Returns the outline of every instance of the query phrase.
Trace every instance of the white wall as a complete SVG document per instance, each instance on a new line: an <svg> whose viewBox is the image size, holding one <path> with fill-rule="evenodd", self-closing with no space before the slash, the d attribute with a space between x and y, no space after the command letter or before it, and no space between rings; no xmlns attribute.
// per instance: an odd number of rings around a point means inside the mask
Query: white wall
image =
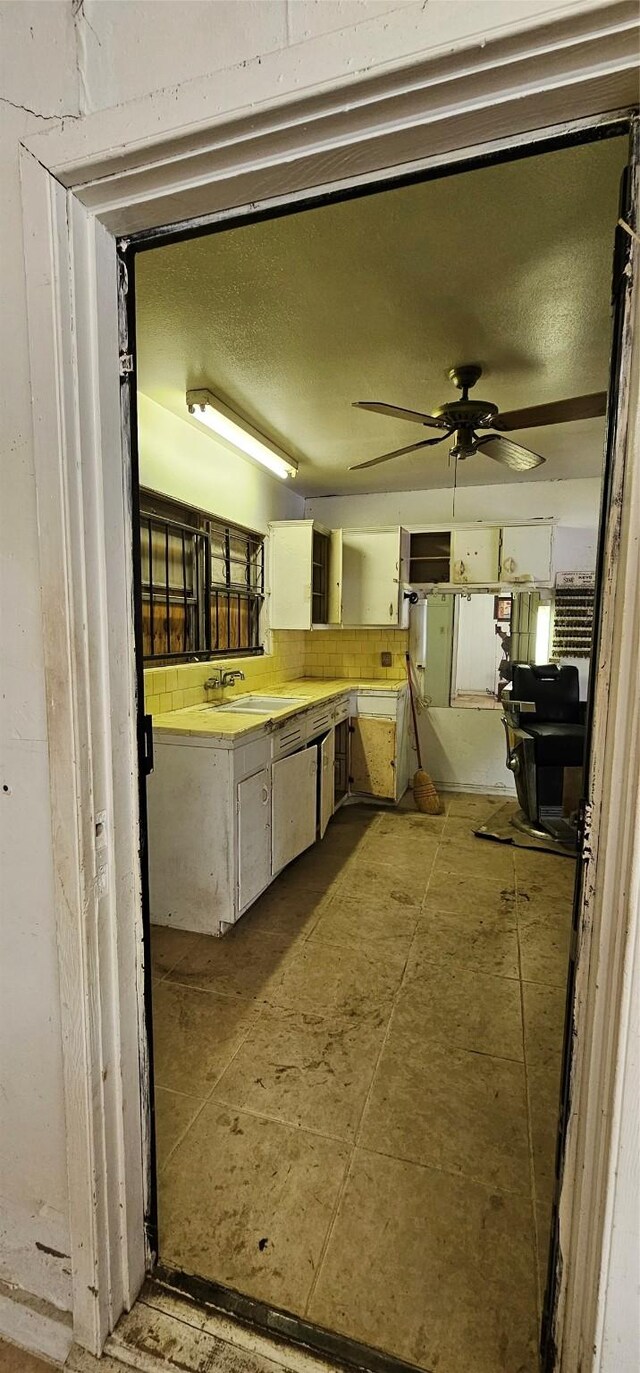
<svg viewBox="0 0 640 1373"><path fill-rule="evenodd" d="M302 518L304 508L303 498L296 492L293 481L279 479L249 460L241 457L205 430L200 431L187 420L183 420L140 392L138 398L138 428L140 480L142 485L203 509L255 531L265 533L269 520Z"/></svg>
<svg viewBox="0 0 640 1373"><path fill-rule="evenodd" d="M475 0L467 5L446 0L411 0L406 4L265 0L261 3L163 2L48 0L48 4L0 0L1 98L3 106L0 147L3 272L0 323L4 367L1 434L2 454L2 737L2 882L0 1029L1 1034L0 1093L2 1116L0 1278L65 1307L69 1305L68 1234L59 1002L48 791L47 749L22 232L18 164L18 141L51 122L74 121L84 111L128 102L127 126L134 140L147 115L135 102L151 92L213 72L210 114L234 112L429 55L566 14L600 8L602 0ZM171 128L171 101L153 107L158 135ZM366 521L380 522L372 507ZM515 514L507 501L502 517ZM387 511L385 520L401 518Z"/></svg>
<svg viewBox="0 0 640 1373"><path fill-rule="evenodd" d="M0 290L1 354L4 360L1 416L0 585L1 654L0 805L0 1280L27 1288L59 1306L70 1306L69 1260L44 1251L69 1255L68 1208L58 972L54 910L40 588L30 405L30 387L17 142L65 114L73 118L78 109L74 38L70 5L54 3L44 5L18 4L1 6L2 110L0 125L0 210L3 269Z"/></svg>
<svg viewBox="0 0 640 1373"><path fill-rule="evenodd" d="M305 508L307 514L330 527L364 527L389 524L400 524L409 529L418 529L434 525L480 521L493 524L551 518L574 528L597 530L600 502L600 481L597 477L563 481L537 481L528 484L524 481L476 487L458 487L455 499L455 521L452 515L452 493L451 489L421 490L378 494L323 497L307 500Z"/></svg>
<svg viewBox="0 0 640 1373"><path fill-rule="evenodd" d="M439 788L499 795L515 795L513 775L506 768L506 747L501 711L481 708L455 707L434 707L421 712L418 721L423 765Z"/></svg>

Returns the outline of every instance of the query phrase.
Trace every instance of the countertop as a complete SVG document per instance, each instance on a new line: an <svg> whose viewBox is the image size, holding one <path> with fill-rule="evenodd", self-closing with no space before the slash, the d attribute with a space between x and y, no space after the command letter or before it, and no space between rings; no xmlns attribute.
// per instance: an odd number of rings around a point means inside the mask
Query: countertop
<svg viewBox="0 0 640 1373"><path fill-rule="evenodd" d="M319 705L350 692L397 694L406 687L405 678L385 680L324 679L302 678L253 692L238 692L239 695L301 697L294 706L286 706L270 714L229 711L221 712L215 709L216 701L156 715L152 718L154 733L206 737L211 743L218 742L227 746L236 741L263 732L312 705Z"/></svg>

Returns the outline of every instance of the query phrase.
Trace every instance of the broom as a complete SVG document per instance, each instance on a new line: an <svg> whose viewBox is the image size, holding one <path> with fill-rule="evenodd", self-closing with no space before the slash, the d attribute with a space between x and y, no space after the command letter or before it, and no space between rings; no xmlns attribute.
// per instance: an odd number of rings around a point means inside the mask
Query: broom
<svg viewBox="0 0 640 1373"><path fill-rule="evenodd" d="M415 773L412 786L415 802L418 810L424 813L432 815L440 815L444 813L444 808L430 775L422 769L421 753L414 694L410 654L406 652L406 665L418 763L418 769Z"/></svg>

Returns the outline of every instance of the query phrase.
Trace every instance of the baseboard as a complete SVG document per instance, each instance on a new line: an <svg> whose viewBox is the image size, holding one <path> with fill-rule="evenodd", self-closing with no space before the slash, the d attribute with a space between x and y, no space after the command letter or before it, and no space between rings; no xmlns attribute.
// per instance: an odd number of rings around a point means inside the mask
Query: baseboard
<svg viewBox="0 0 640 1373"><path fill-rule="evenodd" d="M62 1311L32 1294L0 1282L0 1336L28 1351L60 1365L67 1359L73 1341L72 1318L71 1313Z"/></svg>
<svg viewBox="0 0 640 1373"><path fill-rule="evenodd" d="M504 801L516 799L516 791L506 788L500 788L478 784L463 783L454 783L433 777L434 784L438 790L447 793L470 794L494 797L498 800L502 799Z"/></svg>

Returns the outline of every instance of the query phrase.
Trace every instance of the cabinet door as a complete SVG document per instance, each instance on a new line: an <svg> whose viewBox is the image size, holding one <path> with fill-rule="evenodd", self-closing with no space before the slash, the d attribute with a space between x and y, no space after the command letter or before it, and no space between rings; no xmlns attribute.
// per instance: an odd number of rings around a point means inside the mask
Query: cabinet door
<svg viewBox="0 0 640 1373"><path fill-rule="evenodd" d="M313 530L313 521L293 521L270 525L268 554L270 595L269 620L272 629L306 630L311 628L312 620Z"/></svg>
<svg viewBox="0 0 640 1373"><path fill-rule="evenodd" d="M502 581L515 583L522 582L550 583L551 576L552 526L518 526L502 528L502 539L500 577Z"/></svg>
<svg viewBox="0 0 640 1373"><path fill-rule="evenodd" d="M328 606L328 624L342 625L342 585L343 565L342 542L342 529L331 530L330 537L329 567Z"/></svg>
<svg viewBox="0 0 640 1373"><path fill-rule="evenodd" d="M351 720L350 765L351 792L387 799L396 799L396 722L388 719L360 716Z"/></svg>
<svg viewBox="0 0 640 1373"><path fill-rule="evenodd" d="M373 530L342 530L342 562L343 584L342 591L343 625L394 625L399 623L400 590L400 528Z"/></svg>
<svg viewBox="0 0 640 1373"><path fill-rule="evenodd" d="M481 528L468 530L464 529L451 531L451 579L454 584L488 584L497 583L499 576L499 554L500 532L498 528Z"/></svg>
<svg viewBox="0 0 640 1373"><path fill-rule="evenodd" d="M322 741L320 747L320 776L319 799L319 836L323 837L334 811L335 801L335 730L332 728Z"/></svg>
<svg viewBox="0 0 640 1373"><path fill-rule="evenodd" d="M272 764L272 873L276 874L316 840L318 748L314 746L299 751Z"/></svg>
<svg viewBox="0 0 640 1373"><path fill-rule="evenodd" d="M238 822L238 913L245 911L271 881L271 789L268 769L264 769L238 784L236 789Z"/></svg>

